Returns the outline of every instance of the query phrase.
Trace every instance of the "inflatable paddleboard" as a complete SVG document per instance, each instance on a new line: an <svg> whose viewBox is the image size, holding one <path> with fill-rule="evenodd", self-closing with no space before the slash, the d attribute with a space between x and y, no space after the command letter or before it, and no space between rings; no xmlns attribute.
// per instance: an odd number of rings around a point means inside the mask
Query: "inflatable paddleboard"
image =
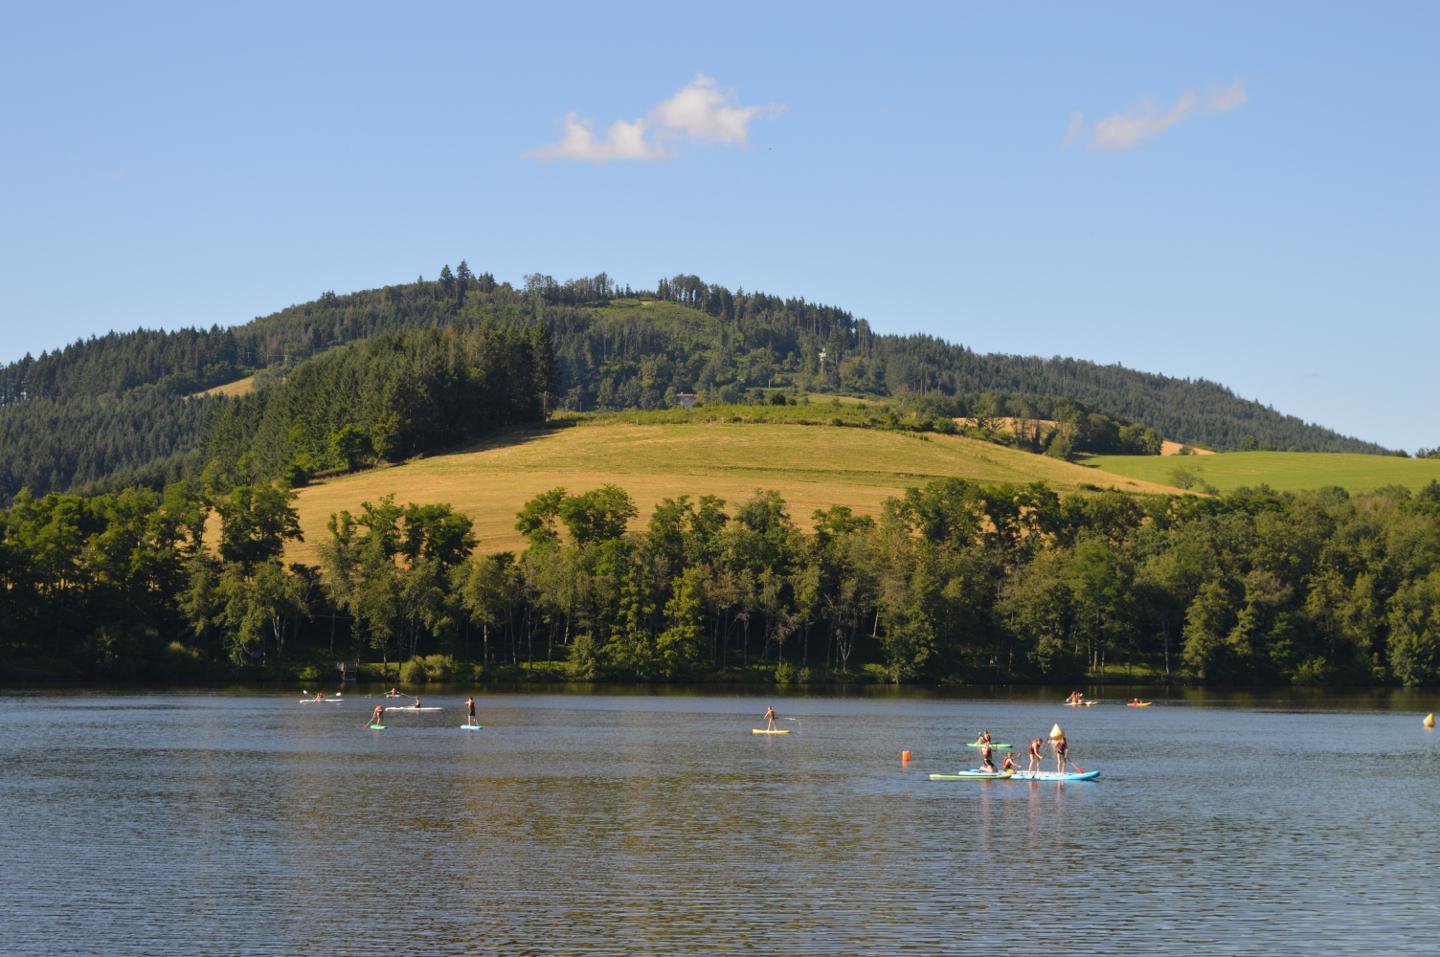
<svg viewBox="0 0 1440 957"><path fill-rule="evenodd" d="M1070 781L1083 781L1097 779L1100 771L1078 772L1042 772L1015 772L1012 778L1016 780L1049 781L1065 782Z"/></svg>
<svg viewBox="0 0 1440 957"><path fill-rule="evenodd" d="M458 727L465 730L473 731L479 730L484 726L476 724L477 725L462 725Z"/></svg>
<svg viewBox="0 0 1440 957"><path fill-rule="evenodd" d="M1009 749L1013 748L1013 744L1009 743L993 743L989 746L993 749ZM976 748L980 748L984 746L981 742L967 743L967 747Z"/></svg>
<svg viewBox="0 0 1440 957"><path fill-rule="evenodd" d="M929 780L934 781L1007 779L1011 777L1014 772L1003 771L997 772L992 772L980 770L968 770L949 774L935 773L929 774Z"/></svg>
<svg viewBox="0 0 1440 957"><path fill-rule="evenodd" d="M761 734L782 735L791 733L791 729L776 729L772 730L768 729L752 729L752 734Z"/></svg>
<svg viewBox="0 0 1440 957"><path fill-rule="evenodd" d="M376 725L372 724L367 727L371 730L385 730L387 726L383 725Z"/></svg>
<svg viewBox="0 0 1440 957"><path fill-rule="evenodd" d="M437 712L444 709L439 706L426 706L422 707L408 706L395 706L384 708L388 712L393 711L424 712Z"/></svg>

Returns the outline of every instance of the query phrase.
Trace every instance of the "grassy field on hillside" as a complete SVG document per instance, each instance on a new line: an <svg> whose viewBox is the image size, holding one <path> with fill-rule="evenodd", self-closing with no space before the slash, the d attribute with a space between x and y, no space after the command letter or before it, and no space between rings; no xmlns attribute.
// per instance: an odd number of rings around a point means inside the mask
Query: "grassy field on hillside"
<svg viewBox="0 0 1440 957"><path fill-rule="evenodd" d="M1176 469L1188 471L1199 483L1207 483L1222 491L1264 484L1277 490L1294 491L1339 486L1353 492L1362 492L1389 485L1400 485L1416 490L1433 480L1440 480L1440 460L1342 453L1280 452L1232 452L1203 456L1090 456L1083 463L1108 472L1150 482L1176 484L1181 480Z"/></svg>
<svg viewBox="0 0 1440 957"><path fill-rule="evenodd" d="M640 528L657 502L667 496L715 494L732 503L748 498L757 489L776 489L785 496L792 516L805 528L814 510L842 503L862 514L877 515L885 499L934 479L956 476L985 482L1047 482L1059 492L1078 490L1083 485L1114 487L1133 492L1169 492L1173 489L962 437L845 427L716 422L640 423L627 416L599 418L568 427L511 434L475 449L332 479L301 490L297 504L306 541L290 551L293 560L314 561L330 514L394 492L399 502L450 503L473 518L482 550L517 549L524 543L513 527L516 513L532 496L557 485L576 493L611 482L629 491L641 513L635 524Z"/></svg>
<svg viewBox="0 0 1440 957"><path fill-rule="evenodd" d="M223 395L233 397L248 395L253 389L255 376L251 375L234 381L210 388L194 394L196 396Z"/></svg>

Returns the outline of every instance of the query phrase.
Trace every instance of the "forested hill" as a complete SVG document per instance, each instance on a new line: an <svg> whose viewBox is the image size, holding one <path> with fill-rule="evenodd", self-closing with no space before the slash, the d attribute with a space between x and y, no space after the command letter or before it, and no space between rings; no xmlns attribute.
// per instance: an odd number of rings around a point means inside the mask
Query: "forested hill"
<svg viewBox="0 0 1440 957"><path fill-rule="evenodd" d="M332 347L390 332L439 327L492 325L523 333L542 325L552 340L558 370L545 406L588 410L664 407L682 390L725 401L745 401L766 387L893 397L943 415L1007 415L1060 418L1084 407L1148 427L1183 443L1229 450L1252 444L1261 448L1386 453L1380 446L1345 436L1238 397L1217 383L1170 378L1077 360L980 354L927 335L877 335L866 321L838 308L707 284L690 275L660 281L653 292L619 288L605 274L562 283L537 273L518 288L462 265L436 279L320 298L235 327L107 334L0 367L0 501L26 486L37 492L136 481L155 484L201 468L202 432L222 400L185 397L255 370L271 370L273 379Z"/></svg>

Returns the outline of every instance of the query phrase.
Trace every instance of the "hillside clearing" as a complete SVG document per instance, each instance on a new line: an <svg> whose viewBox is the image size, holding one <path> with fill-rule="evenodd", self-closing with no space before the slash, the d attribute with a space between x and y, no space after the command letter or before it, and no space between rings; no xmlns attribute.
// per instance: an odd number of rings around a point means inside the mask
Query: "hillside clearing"
<svg viewBox="0 0 1440 957"><path fill-rule="evenodd" d="M1263 484L1280 491L1297 491L1339 486L1353 493L1366 492L1383 486L1400 485L1415 491L1432 481L1440 481L1440 460L1343 453L1277 452L1226 452L1201 457L1091 456L1082 461L1107 473L1127 476L1142 481L1176 484L1182 480L1177 470L1188 472L1195 480L1196 486L1207 483L1222 491Z"/></svg>
<svg viewBox="0 0 1440 957"><path fill-rule="evenodd" d="M233 397L238 397L246 395L253 391L255 376L251 375L243 378L198 392L193 393L191 397L196 397L218 395Z"/></svg>
<svg viewBox="0 0 1440 957"><path fill-rule="evenodd" d="M627 490L641 512L633 527L643 527L654 505L665 497L717 495L735 504L762 488L783 493L792 516L807 529L813 512L839 503L867 515L878 515L885 500L908 488L950 476L990 483L1044 481L1061 493L1087 486L1111 487L1134 493L1174 493L1176 489L957 436L823 426L707 422L650 425L601 418L566 428L513 433L474 449L331 479L301 490L297 503L306 542L291 548L290 558L314 563L330 514L394 492L399 502L449 503L473 518L481 550L519 549L524 542L512 526L523 503L555 485L579 492L611 482Z"/></svg>

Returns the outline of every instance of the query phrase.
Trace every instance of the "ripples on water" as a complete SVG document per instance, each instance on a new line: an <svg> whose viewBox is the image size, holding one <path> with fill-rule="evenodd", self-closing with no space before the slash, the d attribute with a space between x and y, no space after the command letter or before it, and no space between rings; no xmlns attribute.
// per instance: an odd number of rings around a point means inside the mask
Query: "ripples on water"
<svg viewBox="0 0 1440 957"><path fill-rule="evenodd" d="M1008 700L775 698L796 734L773 738L749 735L767 700L733 697L498 695L480 699L483 732L461 732L458 698L439 714L391 714L385 733L360 730L373 700L300 707L294 695L0 696L0 841L11 876L0 918L0 951L10 955L369 954L1049 954L1065 952L1148 954L1435 954L1439 741L1413 714L1367 710L1339 713L1189 706L1071 708ZM1103 773L1095 783L929 782L925 775L974 762L964 744L984 725L1018 745L1058 721L1067 729L1078 762Z"/></svg>

